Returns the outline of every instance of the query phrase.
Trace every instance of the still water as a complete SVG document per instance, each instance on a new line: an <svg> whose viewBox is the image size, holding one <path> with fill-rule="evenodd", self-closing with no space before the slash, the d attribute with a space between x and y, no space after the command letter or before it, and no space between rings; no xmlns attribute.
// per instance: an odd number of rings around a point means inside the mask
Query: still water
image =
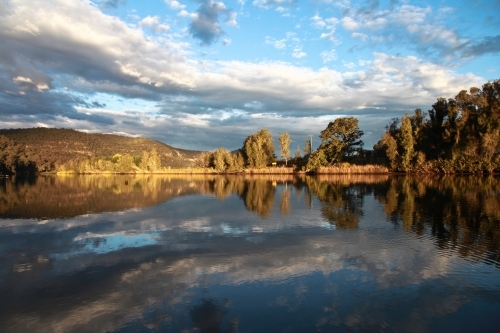
<svg viewBox="0 0 500 333"><path fill-rule="evenodd" d="M32 179L0 179L0 332L459 332L500 332L500 179L493 177L426 177L358 176L297 177L291 176L108 176L40 177Z"/></svg>

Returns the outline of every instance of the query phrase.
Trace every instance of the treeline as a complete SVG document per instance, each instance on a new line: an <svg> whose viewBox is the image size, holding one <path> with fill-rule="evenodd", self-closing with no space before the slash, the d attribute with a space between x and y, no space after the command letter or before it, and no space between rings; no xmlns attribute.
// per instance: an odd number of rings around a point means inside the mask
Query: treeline
<svg viewBox="0 0 500 333"><path fill-rule="evenodd" d="M88 159L78 160L73 160L57 167L57 173L152 173L165 171L165 167L162 167L160 157L154 147L150 152L143 152L142 156L133 156L129 154L116 154L111 157L93 157Z"/></svg>
<svg viewBox="0 0 500 333"><path fill-rule="evenodd" d="M231 152L226 149L221 147L214 151L210 152L203 152L199 159L199 167L212 168L219 172L228 171L237 171L246 168L263 168L270 165L276 161L275 148L272 136L267 129L263 129L247 137L244 142L242 147L235 152Z"/></svg>
<svg viewBox="0 0 500 333"><path fill-rule="evenodd" d="M418 108L413 115L407 114L400 119L395 118L387 127L381 139L374 147L375 154L381 156L385 155L392 170L409 172L437 172L452 173L457 172L478 173L499 171L500 165L500 79L493 82L484 84L481 89L473 87L467 91L463 90L454 98L447 99L439 98L427 115Z"/></svg>
<svg viewBox="0 0 500 333"><path fill-rule="evenodd" d="M95 170L102 169L104 164L108 164L105 170L110 170L109 162L116 164L117 154L123 157L121 164L125 163L128 159L127 155L133 156L136 160L143 156L143 152L149 152L154 148L160 158L161 166L175 168L185 168L195 166L196 158L201 152L178 149L150 139L142 138L133 138L109 134L91 134L69 129L41 128L34 128L30 129L0 129L0 174L50 172L55 172L65 165L75 170L79 169L79 164L88 159L90 164L95 164L99 160L103 160L99 166L95 165Z"/></svg>
<svg viewBox="0 0 500 333"><path fill-rule="evenodd" d="M163 172L165 167L182 168L197 166L204 172L237 172L248 169L258 172L282 172L268 168L276 165L288 167L291 160L291 165L287 170L323 173L344 173L431 172L450 173L461 172L472 173L495 172L500 170L500 79L483 85L482 89L476 88L461 91L454 99L439 98L427 114L418 108L413 115L407 114L400 119L392 119L381 139L371 150L365 150L361 138L365 133L359 129L358 119L351 117L336 118L319 135L321 142L317 150L313 151L311 140L306 140L302 152L299 145L292 159L290 149L291 139L287 132L281 133L278 140L281 160L275 155L274 139L267 129L260 130L246 138L241 148L232 152L222 147L210 152L182 151L152 140L139 138L127 138L114 135L88 134L71 130L45 129L15 130L0 130L0 173L54 171L65 172L69 170L82 173L107 172Z"/></svg>

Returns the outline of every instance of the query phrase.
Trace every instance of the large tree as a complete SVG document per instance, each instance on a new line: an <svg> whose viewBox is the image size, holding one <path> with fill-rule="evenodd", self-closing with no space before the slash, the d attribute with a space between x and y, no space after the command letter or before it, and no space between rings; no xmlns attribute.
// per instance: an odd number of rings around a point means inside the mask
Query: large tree
<svg viewBox="0 0 500 333"><path fill-rule="evenodd" d="M357 119L353 117L348 118L337 118L334 122L330 122L325 130L321 132L320 137L322 141L319 149L323 151L329 163L342 161L346 159L350 159L356 151L362 150L363 142L360 138L365 133L359 129Z"/></svg>
<svg viewBox="0 0 500 333"><path fill-rule="evenodd" d="M256 133L251 135L247 137L244 143L243 150L249 167L261 168L266 166L271 163L275 160L274 152L275 148L273 142L273 138L267 129L262 129Z"/></svg>
<svg viewBox="0 0 500 333"><path fill-rule="evenodd" d="M291 142L289 134L286 132L284 132L280 134L279 139L280 148L281 152L280 151L280 156L285 159L285 163L287 166L287 161L290 155L290 151L289 147Z"/></svg>
<svg viewBox="0 0 500 333"><path fill-rule="evenodd" d="M429 119L420 109L415 110L414 116L405 115L401 120L396 119L388 126L381 139L374 149L385 151L393 170L404 170L455 172L490 172L500 169L500 79L483 85L482 89L472 87L468 91L462 90L452 99L439 98L429 111Z"/></svg>

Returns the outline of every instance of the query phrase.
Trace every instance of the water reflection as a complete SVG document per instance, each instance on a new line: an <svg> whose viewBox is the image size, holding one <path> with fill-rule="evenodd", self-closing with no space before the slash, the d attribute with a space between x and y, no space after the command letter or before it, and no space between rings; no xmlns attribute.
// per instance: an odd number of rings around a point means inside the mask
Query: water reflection
<svg viewBox="0 0 500 333"><path fill-rule="evenodd" d="M493 177L447 177L331 176L319 178L286 175L273 177L245 176L224 177L208 176L161 176L125 176L56 178L42 177L29 182L2 180L0 199L6 203L0 215L0 332L237 332L380 331L389 332L496 331L500 321L494 314L500 312L500 252L499 180ZM60 202L61 212L51 207L51 202Z"/></svg>
<svg viewBox="0 0 500 333"><path fill-rule="evenodd" d="M423 236L427 230L435 237L437 247L443 250L453 250L465 257L469 257L474 260L484 260L498 265L500 261L500 206L500 183L498 178L492 177L457 177L446 176L442 177L403 177L391 179L384 187L378 190L376 196L384 205L384 210L394 225L419 236Z"/></svg>

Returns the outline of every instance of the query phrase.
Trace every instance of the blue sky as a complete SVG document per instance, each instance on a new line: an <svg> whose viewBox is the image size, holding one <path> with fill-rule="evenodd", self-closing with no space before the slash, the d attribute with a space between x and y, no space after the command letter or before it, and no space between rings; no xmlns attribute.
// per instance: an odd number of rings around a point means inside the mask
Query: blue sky
<svg viewBox="0 0 500 333"><path fill-rule="evenodd" d="M358 118L366 148L370 149L378 140L390 118L400 117L416 108L428 110L438 97L453 97L461 90L500 78L500 14L500 1L438 1L260 0L248 1L102 0L88 1L50 0L39 2L24 0L0 0L0 128L45 127L72 128L89 132L111 133L152 138L180 148L210 150L222 146L232 150L241 147L245 137L262 128L268 128L276 140L281 132L288 131L292 139L292 150L303 145L307 135L312 134L315 148L319 142L318 133L337 117L353 116Z"/></svg>

